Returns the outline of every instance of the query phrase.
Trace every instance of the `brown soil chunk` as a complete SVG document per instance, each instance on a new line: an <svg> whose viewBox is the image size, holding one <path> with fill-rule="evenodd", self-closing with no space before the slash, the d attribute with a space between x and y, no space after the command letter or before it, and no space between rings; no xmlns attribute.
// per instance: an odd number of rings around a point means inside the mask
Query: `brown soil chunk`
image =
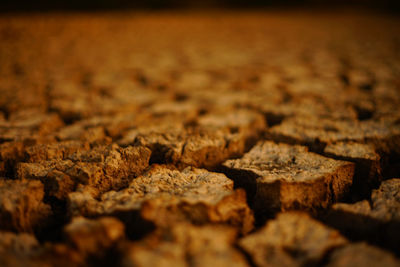
<svg viewBox="0 0 400 267"><path fill-rule="evenodd" d="M254 207L257 211L274 211L296 209L314 210L327 207L334 202L344 197L352 183L354 164L349 162L334 160L309 152L306 147L282 144L278 144L268 141L259 143L240 159L228 160L223 164L230 176L240 185L246 188L249 194L253 197Z"/></svg>
<svg viewBox="0 0 400 267"><path fill-rule="evenodd" d="M244 256L232 246L236 238L237 232L232 228L225 226L216 226L212 225L200 226L196 226L185 224L178 224L168 229L160 229L155 232L141 241L132 243L127 243L121 246L122 254L122 266L200 266L249 266Z"/></svg>
<svg viewBox="0 0 400 267"><path fill-rule="evenodd" d="M0 228L8 230L26 232L30 232L39 227L44 227L51 214L50 206L43 203L44 190L43 185L40 181L18 180L8 180L0 179Z"/></svg>
<svg viewBox="0 0 400 267"><path fill-rule="evenodd" d="M2 172L0 176L5 177L11 177L15 174L14 173L15 164L20 161L24 159L25 146L23 142L5 142L1 144L0 145L0 160L2 163Z"/></svg>
<svg viewBox="0 0 400 267"><path fill-rule="evenodd" d="M247 206L245 192L241 190L233 190L233 182L224 175L190 167L182 171L172 170L162 166L153 165L151 169L131 182L128 188L121 191L111 191L102 195L99 200L94 199L88 192L74 192L69 195L69 211L74 215L94 216L116 214L123 212L140 212L140 216L146 220L162 226L171 225L179 221L190 221L197 224L225 222L240 227L244 233L252 229L253 218L250 210Z"/></svg>
<svg viewBox="0 0 400 267"><path fill-rule="evenodd" d="M140 174L148 165L150 157L150 151L144 147L133 147L121 148L116 145L112 146L105 146L97 147L91 150L85 149L81 149L78 142L78 148L64 151L60 151L56 148L57 153L50 153L52 161L43 161L36 163L20 163L16 166L18 178L34 179L38 179L42 181L45 186L47 194L61 199L65 198L68 193L74 190L80 184L89 186L98 194L113 189L118 189L129 184L129 181ZM47 159L49 154L50 149L45 149ZM57 160L58 157L66 160Z"/></svg>
<svg viewBox="0 0 400 267"><path fill-rule="evenodd" d="M265 114L269 126L273 126L280 123L284 119L292 117L316 117L326 118L326 117L338 120L349 119L353 120L357 118L357 115L355 111L351 106L343 105L343 102L324 99L323 100L308 96L302 96L304 97L294 99L290 102L277 105L276 103L259 103L253 107Z"/></svg>
<svg viewBox="0 0 400 267"><path fill-rule="evenodd" d="M380 189L372 192L383 180L400 176L400 106L399 73L400 67L399 18L374 11L347 10L343 12L283 10L194 12L109 12L25 14L0 14L0 214L0 231L14 231L16 245L22 232L29 231L39 242L22 253L10 248L0 256L0 266L110 266L122 263L145 265L256 265L260 262L272 261L282 265L323 265L331 262L330 253L338 250L327 229L303 215L287 215L294 220L273 218L279 212L295 209L305 210L337 229L350 240L363 241L400 254L397 200L398 184L384 181ZM255 235L267 217L277 230L261 239L276 238L282 245L264 252L262 245L248 252L237 246L236 231L245 241L253 226L253 211L256 218ZM101 216L114 217L121 222L106 223ZM287 228L288 235L301 238L284 242ZM43 207L49 210L53 212L40 218ZM115 228L119 231L115 238L107 234ZM267 140L281 143L262 142L253 148L256 142ZM305 229L306 237L294 231ZM76 215L86 217L71 221ZM328 238L318 238L326 231ZM120 227L123 222L126 240ZM255 260L254 255L267 256Z"/></svg>
<svg viewBox="0 0 400 267"><path fill-rule="evenodd" d="M18 234L10 232L0 232L0 253L4 256L6 252L11 252L18 254L28 254L34 249L39 246L39 244L35 237L33 235L26 233L20 233Z"/></svg>
<svg viewBox="0 0 400 267"><path fill-rule="evenodd" d="M400 266L400 260L390 253L376 247L371 246L364 243L355 243L346 246L342 248L337 249L330 255L328 264L325 266L334 267L356 267L369 266L373 267L386 266L391 267Z"/></svg>
<svg viewBox="0 0 400 267"><path fill-rule="evenodd" d="M69 156L79 151L86 151L91 149L88 143L79 142L75 141L68 141L64 142L61 142L49 144L39 144L28 147L25 151L25 162L35 162L55 160L60 160L65 159Z"/></svg>
<svg viewBox="0 0 400 267"><path fill-rule="evenodd" d="M8 232L0 232L0 266L30 266L29 263L28 257L39 247L39 243L33 235L25 233L19 233L19 234Z"/></svg>
<svg viewBox="0 0 400 267"><path fill-rule="evenodd" d="M372 144L379 151L384 154L396 153L400 153L400 126L397 122L396 117L390 117L385 119L377 120L358 121L354 120L334 120L330 118L321 118L309 116L303 117L295 117L286 119L281 124L271 128L267 135L268 137L278 141L307 145L314 150L322 152L324 147L328 144L344 141L352 141L362 143Z"/></svg>
<svg viewBox="0 0 400 267"><path fill-rule="evenodd" d="M153 162L160 163L171 163L181 167L189 166L211 168L216 166L220 163L228 158L241 155L246 149L258 136L261 130L265 128L265 122L263 116L255 112L243 110L228 112L228 114L219 112L208 114L199 118L197 123L200 127L181 129L157 130L136 136L135 143L141 145L149 147L152 151L152 156Z"/></svg>
<svg viewBox="0 0 400 267"><path fill-rule="evenodd" d="M74 266L83 266L84 264L83 258L74 250L62 244L53 244L47 243L41 246L33 235L25 233L19 233L19 234L8 232L0 232L0 266L28 266L32 267L51 266L59 266L63 267Z"/></svg>
<svg viewBox="0 0 400 267"><path fill-rule="evenodd" d="M140 135L142 136L153 133L171 132L184 131L184 123L179 120L172 120L172 122L168 120L166 121L162 119L160 120L154 119L156 120L151 120L151 123L147 123L138 127L134 127L125 131L117 142L120 145L124 147L129 145L133 145L136 141L136 137Z"/></svg>
<svg viewBox="0 0 400 267"><path fill-rule="evenodd" d="M114 245L125 236L124 226L118 219L111 217L103 217L96 220L91 220L81 217L75 217L64 229L65 235L68 243L83 255L95 255L102 257L105 251Z"/></svg>
<svg viewBox="0 0 400 267"><path fill-rule="evenodd" d="M338 142L336 143L327 145L324 150L324 154L335 159L346 160L355 162L355 172L353 184L353 198L357 197L357 193L359 195L365 196L369 193L371 188L376 188L382 180L382 166L381 157L372 144L363 144L352 142Z"/></svg>
<svg viewBox="0 0 400 267"><path fill-rule="evenodd" d="M306 213L291 212L278 214L277 218L270 221L262 228L255 233L241 239L239 243L242 248L249 254L256 266L306 266L320 263L324 258L332 249L345 245L348 241L338 233L339 232L326 226L311 218Z"/></svg>
<svg viewBox="0 0 400 267"><path fill-rule="evenodd" d="M330 224L347 234L355 238L366 238L370 241L398 251L398 241L400 237L400 200L399 196L400 188L400 179L391 179L382 182L381 186L377 189L372 191L371 200L363 200L353 204L339 203L332 206L332 209L326 219Z"/></svg>
<svg viewBox="0 0 400 267"><path fill-rule="evenodd" d="M21 112L12 117L7 121L0 122L0 141L13 141L34 140L39 138L42 136L53 133L56 130L64 125L60 119L57 114L49 114L33 112Z"/></svg>
<svg viewBox="0 0 400 267"><path fill-rule="evenodd" d="M212 112L198 118L197 123L199 126L210 129L218 129L225 130L231 133L240 133L247 137L251 137L256 138L259 133L266 128L264 116L259 113L250 110L242 109L224 110Z"/></svg>
<svg viewBox="0 0 400 267"><path fill-rule="evenodd" d="M341 210L356 213L363 215L369 216L383 222L396 221L400 221L400 178L383 181L378 189L372 191L371 198L370 202L363 200L365 201L358 202L354 204L349 204L341 203L335 204L332 208L335 210Z"/></svg>
<svg viewBox="0 0 400 267"><path fill-rule="evenodd" d="M84 264L82 257L72 249L62 244L50 244L40 245L39 243L33 235L25 233L19 233L19 234L8 232L0 232L0 266L27 266L31 267L52 266L68 267L69 266L83 266Z"/></svg>
<svg viewBox="0 0 400 267"><path fill-rule="evenodd" d="M222 131L196 130L186 130L184 131L156 132L149 133L145 135L139 135L136 137L135 144L149 147L152 151L152 158L154 163L172 163L183 167L187 166L204 167L210 168L227 159L227 158L240 155L245 149L245 140L238 134L228 134Z"/></svg>

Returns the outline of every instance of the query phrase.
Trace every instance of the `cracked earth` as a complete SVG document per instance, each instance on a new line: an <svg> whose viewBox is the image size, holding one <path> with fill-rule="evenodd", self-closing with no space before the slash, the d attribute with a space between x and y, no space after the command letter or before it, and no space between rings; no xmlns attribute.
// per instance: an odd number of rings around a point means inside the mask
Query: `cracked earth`
<svg viewBox="0 0 400 267"><path fill-rule="evenodd" d="M120 13L3 15L0 19L0 266L343 266L400 266L400 19L388 15L348 12L340 14L279 11L249 12L213 12L203 13Z"/></svg>

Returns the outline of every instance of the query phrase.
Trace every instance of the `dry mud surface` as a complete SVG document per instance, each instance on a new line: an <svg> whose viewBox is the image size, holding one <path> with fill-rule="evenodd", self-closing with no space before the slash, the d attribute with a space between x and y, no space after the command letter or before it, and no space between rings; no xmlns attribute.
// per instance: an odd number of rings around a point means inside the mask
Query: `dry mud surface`
<svg viewBox="0 0 400 267"><path fill-rule="evenodd" d="M277 11L260 13L122 13L3 15L0 19L0 266L314 266L400 266L400 18L369 13L310 13Z"/></svg>

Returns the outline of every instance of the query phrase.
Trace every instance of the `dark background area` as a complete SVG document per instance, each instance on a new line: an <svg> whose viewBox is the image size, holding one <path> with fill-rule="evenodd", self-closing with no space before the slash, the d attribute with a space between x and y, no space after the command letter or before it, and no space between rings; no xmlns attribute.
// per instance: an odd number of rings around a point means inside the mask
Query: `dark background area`
<svg viewBox="0 0 400 267"><path fill-rule="evenodd" d="M400 4L400 0L296 0L263 0L197 0L146 0L142 1L124 0L62 0L58 1L54 0L0 0L0 12L54 11L84 11L137 9L153 10L154 9L186 9L209 8L228 8L232 9L251 8L322 8L326 9L331 8L344 8L348 7L357 8L364 8L387 11L399 11Z"/></svg>

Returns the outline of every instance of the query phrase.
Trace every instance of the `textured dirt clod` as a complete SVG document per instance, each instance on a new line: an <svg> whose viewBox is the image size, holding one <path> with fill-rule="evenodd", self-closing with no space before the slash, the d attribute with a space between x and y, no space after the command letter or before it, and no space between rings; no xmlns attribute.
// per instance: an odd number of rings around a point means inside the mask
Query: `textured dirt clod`
<svg viewBox="0 0 400 267"><path fill-rule="evenodd" d="M119 240L124 238L125 234L124 230L124 226L118 219L111 217L103 217L96 220L91 220L80 217L75 217L69 224L65 226L64 230L67 242L81 253L84 255L97 255L98 257L102 257L105 250L115 245Z"/></svg>
<svg viewBox="0 0 400 267"><path fill-rule="evenodd" d="M390 118L363 121L355 120L335 120L331 118L322 118L311 116L299 116L284 120L280 125L275 126L270 129L269 133L273 139L307 145L310 145L313 149L318 150L327 144L335 143L341 141L351 141L365 143L370 143L389 154L391 150L398 152L398 144L400 136L400 130L396 117Z"/></svg>
<svg viewBox="0 0 400 267"><path fill-rule="evenodd" d="M376 150L373 145L350 142L339 142L332 144L328 144L325 148L323 153L330 157L355 162L355 172L352 187L353 198L359 197L360 195L364 197L370 193L371 188L376 188L382 180L382 158Z"/></svg>
<svg viewBox="0 0 400 267"><path fill-rule="evenodd" d="M205 170L188 167L182 171L172 170L160 165L154 165L151 169L131 182L128 188L118 191L109 191L96 199L86 191L70 193L69 198L69 212L74 215L82 215L91 217L103 215L114 215L138 212L142 218L159 226L168 226L180 221L188 221L196 224L215 223L227 223L237 226L245 233L249 232L253 226L253 216L246 202L246 196L243 190L233 190L233 182L222 174L209 172Z"/></svg>
<svg viewBox="0 0 400 267"><path fill-rule="evenodd" d="M177 224L168 229L161 229L155 232L143 240L136 242L123 244L120 249L123 251L122 266L211 266L249 266L245 258L234 246L237 234L235 229L225 226L217 226L213 225L201 226L196 226L185 224Z"/></svg>
<svg viewBox="0 0 400 267"><path fill-rule="evenodd" d="M226 111L215 114L211 113L201 117L197 121L198 127L183 129L157 130L145 133L139 133L134 140L135 144L149 147L152 151L152 158L155 163L170 163L182 167L190 166L210 168L215 167L226 159L241 155L248 147L250 143L257 139L260 133L265 127L265 121L262 115L258 113L244 110L232 111Z"/></svg>
<svg viewBox="0 0 400 267"><path fill-rule="evenodd" d="M383 250L369 245L365 243L355 243L338 249L333 252L329 259L329 263L325 266L333 267L337 267L342 266L346 267L355 266L370 266L374 267L383 266L400 266L400 261L394 255Z"/></svg>
<svg viewBox="0 0 400 267"><path fill-rule="evenodd" d="M31 232L38 227L44 227L50 218L51 212L50 206L43 203L44 192L43 185L40 181L16 180L17 181L0 179L0 226L2 229L16 231L27 232Z"/></svg>
<svg viewBox="0 0 400 267"><path fill-rule="evenodd" d="M29 139L33 141L38 139L40 140L43 135L51 134L59 128L63 126L64 124L57 114L50 114L37 111L22 110L12 115L8 120L0 121L0 140L5 141L20 141L24 140Z"/></svg>
<svg viewBox="0 0 400 267"><path fill-rule="evenodd" d="M27 264L26 260L33 252L33 251L39 247L39 243L33 235L25 233L20 233L18 234L10 232L0 232L0 264L3 266L16 266L20 265Z"/></svg>
<svg viewBox="0 0 400 267"><path fill-rule="evenodd" d="M330 251L338 247L345 245L348 241L336 230L330 228L311 218L306 213L292 212L278 214L276 218L270 221L258 231L240 240L239 245L249 254L256 266L307 266L319 264Z"/></svg>
<svg viewBox="0 0 400 267"><path fill-rule="evenodd" d="M383 222L392 221L400 221L400 178L383 181L379 188L372 191L370 202L365 200L352 204L338 203L333 206L333 210L340 210L358 213L375 218Z"/></svg>
<svg viewBox="0 0 400 267"><path fill-rule="evenodd" d="M240 159L229 160L223 163L227 173L240 185L244 186L252 198L254 209L258 211L275 211L295 209L315 210L326 208L331 204L341 199L348 191L352 183L354 168L354 163L330 159L308 151L307 147L273 143L269 141L259 143L254 147Z"/></svg>
<svg viewBox="0 0 400 267"><path fill-rule="evenodd" d="M39 246L39 244L35 237L31 234L25 233L20 233L18 234L10 232L1 232L0 234L1 238L0 249L1 253L5 253L8 251L12 251L16 253L28 253L34 248L38 246Z"/></svg>
<svg viewBox="0 0 400 267"><path fill-rule="evenodd" d="M37 179L42 181L45 186L46 194L60 199L65 199L68 193L74 191L78 185L84 185L91 188L92 194L95 195L113 189L118 189L128 185L131 180L142 172L148 165L150 157L150 151L144 147L131 147L121 148L116 145L94 147L93 149L83 148L79 148L66 151L62 149L65 146L61 146L61 150L57 150L57 146L54 146L57 151L61 151L56 155L49 149L45 149L46 153L45 159L32 163L18 163L16 167L17 177L21 179ZM35 155L41 155L41 149ZM49 159L49 154L53 155Z"/></svg>
<svg viewBox="0 0 400 267"><path fill-rule="evenodd" d="M357 239L366 239L370 241L393 249L398 252L398 241L400 237L400 179L391 179L382 182L379 188L372 191L370 200L363 200L352 204L344 203L338 203L332 206L332 209L329 213L326 220L335 227Z"/></svg>
<svg viewBox="0 0 400 267"><path fill-rule="evenodd" d="M265 266L374 265L398 265L400 232L399 203L400 148L400 18L377 11L311 12L299 9L295 11L288 10L175 12L171 10L156 12L120 12L21 14L0 14L0 266Z"/></svg>
<svg viewBox="0 0 400 267"><path fill-rule="evenodd" d="M355 194L359 194L363 196L372 188L376 187L379 183L382 177L382 169L387 167L389 161L399 161L400 149L400 130L397 116L381 118L374 120L337 120L330 118L324 118L309 116L299 116L286 119L279 125L272 127L265 136L277 141L293 144L307 145L314 151L332 157L351 161L356 163L356 177L354 187ZM393 175L393 171L390 172L388 176Z"/></svg>

